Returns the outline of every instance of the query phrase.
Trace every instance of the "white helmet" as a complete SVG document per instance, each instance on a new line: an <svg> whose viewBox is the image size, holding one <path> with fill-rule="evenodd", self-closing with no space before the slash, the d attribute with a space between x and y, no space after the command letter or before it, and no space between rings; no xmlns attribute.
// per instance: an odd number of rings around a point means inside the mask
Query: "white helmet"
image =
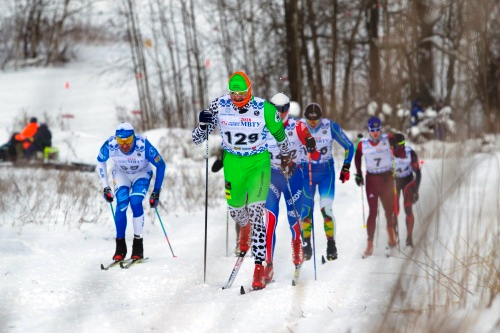
<svg viewBox="0 0 500 333"><path fill-rule="evenodd" d="M273 105L278 106L283 106L290 103L290 100L285 94L281 93L277 93L272 97L270 101Z"/></svg>
<svg viewBox="0 0 500 333"><path fill-rule="evenodd" d="M291 101L290 104L289 116L295 119L299 118L301 113L301 109L299 103L295 101Z"/></svg>
<svg viewBox="0 0 500 333"><path fill-rule="evenodd" d="M276 108L277 110L280 114L286 112L287 112L285 116L283 117L282 115L282 119L283 123L287 121L288 119L288 113L290 106L290 100L285 94L281 93L278 93L272 97L270 101Z"/></svg>

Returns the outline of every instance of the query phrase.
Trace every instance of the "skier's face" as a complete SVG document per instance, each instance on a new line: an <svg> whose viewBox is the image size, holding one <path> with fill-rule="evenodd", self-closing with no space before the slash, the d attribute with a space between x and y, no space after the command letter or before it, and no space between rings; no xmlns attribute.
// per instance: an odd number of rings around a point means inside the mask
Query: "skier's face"
<svg viewBox="0 0 500 333"><path fill-rule="evenodd" d="M133 145L133 141L132 143L128 143L127 145L127 143L121 144L118 145L120 150L122 150L120 151L126 154L129 153Z"/></svg>
<svg viewBox="0 0 500 333"><path fill-rule="evenodd" d="M369 134L372 139L377 140L378 140L381 135L381 130L378 130L373 132L370 130Z"/></svg>
<svg viewBox="0 0 500 333"><path fill-rule="evenodd" d="M315 129L318 125L320 121L319 119L315 120L311 120L307 119L306 121L307 123L310 127L311 128Z"/></svg>

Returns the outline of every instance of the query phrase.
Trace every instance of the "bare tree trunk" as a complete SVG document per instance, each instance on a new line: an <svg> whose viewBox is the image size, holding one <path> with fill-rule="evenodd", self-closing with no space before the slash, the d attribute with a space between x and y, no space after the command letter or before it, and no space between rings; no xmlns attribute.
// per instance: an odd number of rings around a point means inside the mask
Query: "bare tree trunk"
<svg viewBox="0 0 500 333"><path fill-rule="evenodd" d="M363 9L365 5L365 1L363 0L359 6L358 15L356 19L355 25L352 30L349 40L345 41L347 49L347 62L345 65L345 69L343 89L343 96L342 94L343 104L342 111L340 117L340 123L342 124L346 121L349 110L351 108L350 89L351 68L354 60L354 56L353 51L356 45L355 38L358 32L359 27L363 16Z"/></svg>
<svg viewBox="0 0 500 333"><path fill-rule="evenodd" d="M313 64L315 80L316 94L315 98L317 102L321 105L323 109L326 109L325 96L324 96L322 75L321 60L321 54L319 44L319 39L317 31L317 24L318 24L314 8L313 7L313 0L307 0L308 18L309 25L311 30L311 34L313 49L313 56L314 60Z"/></svg>
<svg viewBox="0 0 500 333"><path fill-rule="evenodd" d="M367 12L366 17L367 20L366 25L369 41L370 76L369 93L370 99L374 99L380 106L381 101L381 97L379 94L379 88L381 84L380 75L380 58L379 49L377 44L378 40L378 31L379 17L378 0L368 0L366 11Z"/></svg>
<svg viewBox="0 0 500 333"><path fill-rule="evenodd" d="M337 99L336 95L337 85L336 79L337 63L338 36L337 22L338 6L338 0L332 0L333 9L331 26L332 26L332 46L331 50L332 56L331 78L330 101L330 114L333 119L337 119Z"/></svg>
<svg viewBox="0 0 500 333"><path fill-rule="evenodd" d="M299 29L298 24L298 5L297 0L284 0L285 14L286 44L286 51L288 75L291 99L301 104L302 99L301 92L301 63L300 52L299 37L298 33Z"/></svg>

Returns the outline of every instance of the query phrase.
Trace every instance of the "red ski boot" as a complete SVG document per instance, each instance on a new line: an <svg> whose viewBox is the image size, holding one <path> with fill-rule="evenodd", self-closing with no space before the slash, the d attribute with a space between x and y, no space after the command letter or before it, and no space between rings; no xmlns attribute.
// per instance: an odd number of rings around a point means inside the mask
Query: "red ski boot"
<svg viewBox="0 0 500 333"><path fill-rule="evenodd" d="M273 270L273 266L272 262L267 262L267 264L265 268L264 280L266 284L271 282L273 277L274 272Z"/></svg>
<svg viewBox="0 0 500 333"><path fill-rule="evenodd" d="M254 290L257 289L262 289L266 287L266 284L264 280L264 274L265 270L263 265L261 264L256 264L255 266L253 278L252 287Z"/></svg>
<svg viewBox="0 0 500 333"><path fill-rule="evenodd" d="M302 240L299 238L300 239L292 240L291 244L292 246L292 259L295 266L301 265L303 262L304 258L302 246Z"/></svg>
<svg viewBox="0 0 500 333"><path fill-rule="evenodd" d="M120 261L124 260L127 253L127 248L125 238L116 238L116 249L113 258L114 261Z"/></svg>
<svg viewBox="0 0 500 333"><path fill-rule="evenodd" d="M239 248L241 252L246 252L249 250L250 246L250 241L251 225L252 224L248 223L244 227L240 227L239 238Z"/></svg>

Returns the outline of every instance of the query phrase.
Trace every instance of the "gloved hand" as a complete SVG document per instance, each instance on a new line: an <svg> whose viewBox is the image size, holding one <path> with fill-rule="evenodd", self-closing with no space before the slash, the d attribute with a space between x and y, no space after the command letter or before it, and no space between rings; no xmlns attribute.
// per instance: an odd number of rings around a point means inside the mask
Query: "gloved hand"
<svg viewBox="0 0 500 333"><path fill-rule="evenodd" d="M114 198L114 196L110 187L108 186L103 189L103 195L106 201L110 203L113 202Z"/></svg>
<svg viewBox="0 0 500 333"><path fill-rule="evenodd" d="M160 190L153 190L149 201L151 209L152 208L156 208L158 206L159 202L159 198Z"/></svg>
<svg viewBox="0 0 500 333"><path fill-rule="evenodd" d="M213 114L211 111L207 110L204 110L200 112L199 117L199 121L200 125L214 124L214 119Z"/></svg>
<svg viewBox="0 0 500 333"><path fill-rule="evenodd" d="M215 173L219 171L223 168L223 160L221 159L217 159L213 164L211 170L211 171Z"/></svg>
<svg viewBox="0 0 500 333"><path fill-rule="evenodd" d="M419 198L419 194L417 190L415 190L411 192L411 197L412 203L416 203L417 202Z"/></svg>
<svg viewBox="0 0 500 333"><path fill-rule="evenodd" d="M364 184L364 180L362 174L356 174L355 179L356 184L359 186L365 185Z"/></svg>
<svg viewBox="0 0 500 333"><path fill-rule="evenodd" d="M294 172L296 167L296 163L294 163L291 157L291 155L281 155L281 171L285 174L289 176L291 176Z"/></svg>
<svg viewBox="0 0 500 333"><path fill-rule="evenodd" d="M305 147L306 145L307 152L312 153L316 148L316 143L314 138L312 137L308 137L307 139L306 137Z"/></svg>
<svg viewBox="0 0 500 333"><path fill-rule="evenodd" d="M343 184L346 180L347 182L350 178L350 170L349 172L350 167L350 163L344 163L341 170L339 180L341 180Z"/></svg>

